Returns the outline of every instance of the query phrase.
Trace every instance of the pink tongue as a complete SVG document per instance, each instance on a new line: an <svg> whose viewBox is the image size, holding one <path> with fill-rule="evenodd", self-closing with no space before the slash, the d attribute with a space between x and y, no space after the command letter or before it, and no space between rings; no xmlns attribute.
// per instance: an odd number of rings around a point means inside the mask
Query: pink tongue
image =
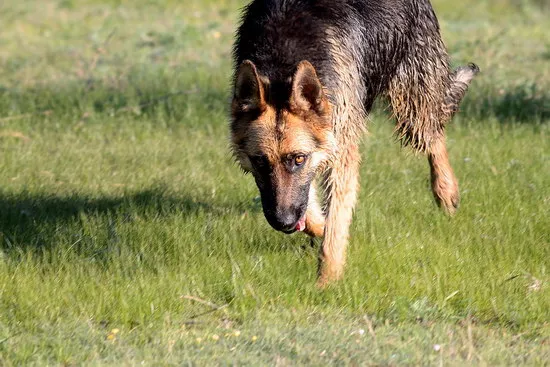
<svg viewBox="0 0 550 367"><path fill-rule="evenodd" d="M296 231L304 231L306 226L305 221L305 214L298 222L295 227Z"/></svg>

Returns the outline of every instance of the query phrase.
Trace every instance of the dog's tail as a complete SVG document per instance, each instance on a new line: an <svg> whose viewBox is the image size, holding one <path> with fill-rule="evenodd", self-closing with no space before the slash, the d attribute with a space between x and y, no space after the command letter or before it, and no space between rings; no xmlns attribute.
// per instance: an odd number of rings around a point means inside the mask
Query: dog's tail
<svg viewBox="0 0 550 367"><path fill-rule="evenodd" d="M443 108L445 112L451 116L458 110L459 105L465 94L472 79L479 73L480 69L476 64L471 63L466 66L461 66L455 70L451 77L451 83L449 88L446 93Z"/></svg>

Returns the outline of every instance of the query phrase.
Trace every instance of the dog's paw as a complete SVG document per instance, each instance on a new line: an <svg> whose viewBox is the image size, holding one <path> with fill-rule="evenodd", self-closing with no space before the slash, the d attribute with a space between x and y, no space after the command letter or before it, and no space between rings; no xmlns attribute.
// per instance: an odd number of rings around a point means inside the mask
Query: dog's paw
<svg viewBox="0 0 550 367"><path fill-rule="evenodd" d="M344 266L343 263L335 264L328 264L325 262L320 265L319 275L315 286L319 289L324 289L330 285L342 279Z"/></svg>
<svg viewBox="0 0 550 367"><path fill-rule="evenodd" d="M439 207L443 209L447 214L451 216L455 214L459 206L460 200L458 185L454 177L451 179L436 179L433 183L433 187L432 187L435 200Z"/></svg>

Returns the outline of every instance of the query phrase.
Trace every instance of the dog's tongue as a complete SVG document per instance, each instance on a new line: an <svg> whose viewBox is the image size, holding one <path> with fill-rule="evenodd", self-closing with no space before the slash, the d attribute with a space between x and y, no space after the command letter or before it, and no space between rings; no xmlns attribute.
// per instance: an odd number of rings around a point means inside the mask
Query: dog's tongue
<svg viewBox="0 0 550 367"><path fill-rule="evenodd" d="M296 231L304 231L306 226L305 221L305 214L298 222L295 227Z"/></svg>

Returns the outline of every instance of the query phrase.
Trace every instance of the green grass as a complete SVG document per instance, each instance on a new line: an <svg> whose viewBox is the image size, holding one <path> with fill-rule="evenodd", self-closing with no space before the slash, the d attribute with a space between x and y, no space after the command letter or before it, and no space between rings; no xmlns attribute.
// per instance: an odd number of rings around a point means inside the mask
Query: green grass
<svg viewBox="0 0 550 367"><path fill-rule="evenodd" d="M238 364L263 365L328 364L545 364L550 358L550 44L550 10L544 1L433 1L455 65L474 60L482 69L448 132L451 160L461 183L462 201L459 213L450 220L437 209L430 194L427 162L392 142L392 126L381 112L376 112L363 145L362 190L354 221L345 280L322 292L314 287L317 251L302 234L288 236L272 231L263 217L252 178L242 175L228 153L227 108L231 70L230 49L241 1L5 1L0 4L0 292L0 365L43 364ZM215 306L193 301L189 296L210 302Z"/></svg>

